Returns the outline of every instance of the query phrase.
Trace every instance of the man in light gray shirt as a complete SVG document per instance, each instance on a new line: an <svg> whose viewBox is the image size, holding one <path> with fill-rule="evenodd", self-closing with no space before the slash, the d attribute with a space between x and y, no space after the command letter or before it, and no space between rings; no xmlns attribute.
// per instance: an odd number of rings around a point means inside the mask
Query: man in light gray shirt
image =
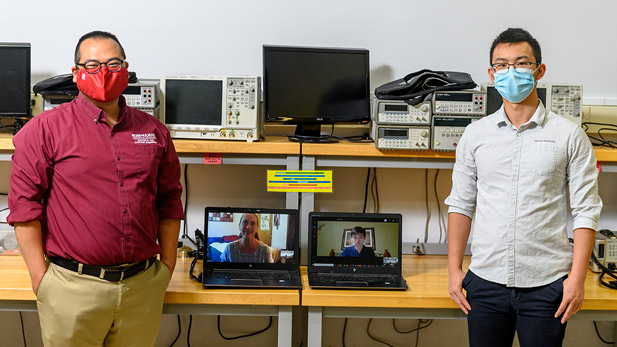
<svg viewBox="0 0 617 347"><path fill-rule="evenodd" d="M489 77L503 98L503 106L496 112L468 126L457 147L452 190L445 202L449 205L448 226L448 255L449 289L451 298L467 315L470 346L511 346L516 331L521 346L561 346L565 333L566 322L582 305L587 267L602 206L598 193L596 160L592 145L581 127L545 109L537 97L536 83L546 72L538 42L525 30L511 28L500 34L493 43L490 52ZM472 227L473 217L472 260L467 274L462 269L464 252ZM573 220L574 247L569 244L567 225L568 190Z"/></svg>

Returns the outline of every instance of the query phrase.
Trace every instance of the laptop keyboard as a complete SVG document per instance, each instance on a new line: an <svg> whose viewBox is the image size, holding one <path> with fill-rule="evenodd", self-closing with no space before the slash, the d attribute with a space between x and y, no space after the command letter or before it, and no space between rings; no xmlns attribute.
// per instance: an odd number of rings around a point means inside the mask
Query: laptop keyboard
<svg viewBox="0 0 617 347"><path fill-rule="evenodd" d="M370 283L381 282L395 282L395 278L390 275L377 275L341 274L320 274L319 277L321 282L327 282L350 281L358 281Z"/></svg>
<svg viewBox="0 0 617 347"><path fill-rule="evenodd" d="M214 278L219 279L250 279L273 280L290 280L289 272L282 272L260 271L214 271Z"/></svg>

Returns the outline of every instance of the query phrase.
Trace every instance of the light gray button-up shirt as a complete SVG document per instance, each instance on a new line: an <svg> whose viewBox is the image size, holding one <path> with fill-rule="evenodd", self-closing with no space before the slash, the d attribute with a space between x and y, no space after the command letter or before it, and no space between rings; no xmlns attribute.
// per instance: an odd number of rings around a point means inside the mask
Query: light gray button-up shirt
<svg viewBox="0 0 617 347"><path fill-rule="evenodd" d="M596 230L602 206L601 200L598 194L596 158L591 143L581 127L545 109L541 101L532 118L518 129L508 119L503 108L492 114L467 126L456 150L456 159L452 177L453 184L451 193L445 202L449 207L449 212L460 213L474 219L472 230L472 257L470 270L483 279L513 287L534 287L548 284L570 272L572 263L572 248L568 241L567 228L567 189L572 212L574 229L585 228Z"/></svg>

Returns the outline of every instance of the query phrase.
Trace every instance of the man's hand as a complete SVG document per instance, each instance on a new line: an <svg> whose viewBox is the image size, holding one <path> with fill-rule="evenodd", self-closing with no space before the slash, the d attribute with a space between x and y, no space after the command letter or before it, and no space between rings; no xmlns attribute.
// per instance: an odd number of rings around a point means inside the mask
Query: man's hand
<svg viewBox="0 0 617 347"><path fill-rule="evenodd" d="M30 274L33 292L36 294L34 295L38 295L38 290L41 282L46 272L41 272L43 273L32 273Z"/></svg>
<svg viewBox="0 0 617 347"><path fill-rule="evenodd" d="M462 291L462 283L466 274L460 269L456 271L451 271L449 274L449 293L451 298L461 309L465 314L468 314L471 307Z"/></svg>
<svg viewBox="0 0 617 347"><path fill-rule="evenodd" d="M584 297L584 278L582 281L577 280L569 276L563 283L563 295L561 303L554 317L557 318L563 313L563 318L562 316L561 323L563 324L573 315L579 311L582 305Z"/></svg>

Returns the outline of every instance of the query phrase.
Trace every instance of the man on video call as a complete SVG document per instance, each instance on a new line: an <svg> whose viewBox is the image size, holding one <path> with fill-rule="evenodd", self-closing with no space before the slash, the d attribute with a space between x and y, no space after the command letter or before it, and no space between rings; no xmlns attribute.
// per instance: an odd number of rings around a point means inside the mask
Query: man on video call
<svg viewBox="0 0 617 347"><path fill-rule="evenodd" d="M561 346L565 333L566 321L579 310L583 302L586 274L602 204L598 193L596 159L591 143L580 126L545 109L537 94L536 84L546 73L539 44L525 29L511 28L498 35L491 46L489 76L503 99L503 106L496 112L468 126L457 146L451 193L445 203L449 205L448 224L448 263L450 296L467 316L470 347L511 347L516 331L521 346ZM471 230L473 217L472 258L467 274L462 269L464 252ZM567 227L567 202L572 209L574 243L570 246Z"/></svg>
<svg viewBox="0 0 617 347"><path fill-rule="evenodd" d="M366 232L364 228L357 226L352 229L351 234L353 245L345 248L344 249L341 255L343 257L361 257L366 258L375 257L375 253L371 247L367 247L363 244L366 238Z"/></svg>
<svg viewBox="0 0 617 347"><path fill-rule="evenodd" d="M36 295L43 342L46 347L89 346L154 346L159 329L164 295L175 266L180 220L184 218L181 199L180 165L173 143L165 126L152 116L127 106L122 93L129 83L125 51L116 37L108 32L95 31L82 36L76 45L73 78L80 92L77 99L42 113L28 122L14 138L15 151L12 160L9 197L10 214L8 220L15 228L16 236L30 275L33 290Z"/></svg>

